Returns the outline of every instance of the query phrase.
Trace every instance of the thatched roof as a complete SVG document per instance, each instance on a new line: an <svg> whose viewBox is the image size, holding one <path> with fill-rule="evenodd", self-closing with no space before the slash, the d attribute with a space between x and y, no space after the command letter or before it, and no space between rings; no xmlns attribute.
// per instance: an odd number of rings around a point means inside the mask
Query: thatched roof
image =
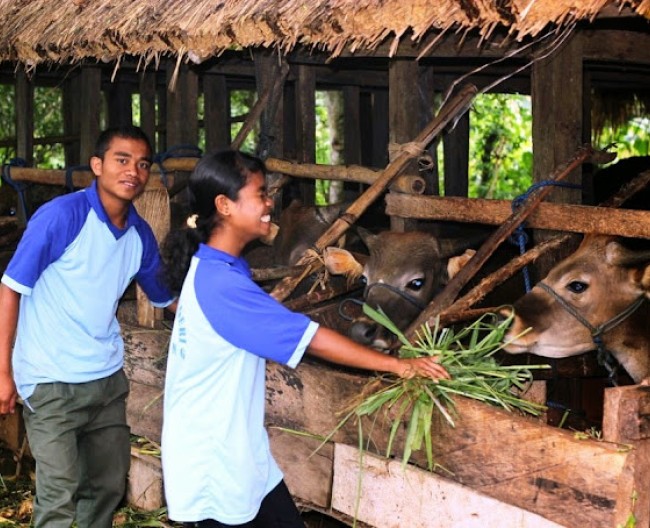
<svg viewBox="0 0 650 528"><path fill-rule="evenodd" d="M140 57L146 62L170 55L199 62L229 49L264 46L287 51L299 44L319 49L335 56L346 50L373 49L385 42L396 43L403 39L419 40L432 32L477 30L483 38L488 38L496 28L502 28L517 40L536 35L550 24L561 26L580 20L593 19L608 4L618 9L626 9L650 20L650 0L576 0L246 0L0 0L0 60L20 61L30 67L42 62L72 62L87 58L115 61L126 55Z"/></svg>

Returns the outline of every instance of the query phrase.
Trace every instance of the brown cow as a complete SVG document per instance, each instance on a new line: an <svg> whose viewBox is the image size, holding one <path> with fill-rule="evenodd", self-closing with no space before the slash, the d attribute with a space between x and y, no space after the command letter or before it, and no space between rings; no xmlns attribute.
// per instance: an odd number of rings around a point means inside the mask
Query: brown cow
<svg viewBox="0 0 650 528"><path fill-rule="evenodd" d="M650 305L648 298L650 291L650 242L625 240L602 235L585 237L577 251L554 267L544 279L514 304L515 319L507 337L506 351L510 353L529 352L543 357L563 358L598 349L612 354L637 384L650 376ZM523 335L518 335L529 327L533 329Z"/></svg>
<svg viewBox="0 0 650 528"><path fill-rule="evenodd" d="M365 284L364 301L373 308L381 308L398 328L405 329L417 316L433 297L448 281L473 255L473 250L466 250L461 256L451 256L461 251L458 241L442 240L429 233L418 231L400 233L387 231L375 235L359 230L360 234L370 253L369 257L363 265L357 262L351 254L341 250L336 253L336 266L331 264L326 251L324 261L332 273L354 273L362 269L362 280ZM350 335L354 340L381 349L388 349L392 336L381 326L366 318L359 318L351 326ZM341 265L341 255L345 255L348 260Z"/></svg>

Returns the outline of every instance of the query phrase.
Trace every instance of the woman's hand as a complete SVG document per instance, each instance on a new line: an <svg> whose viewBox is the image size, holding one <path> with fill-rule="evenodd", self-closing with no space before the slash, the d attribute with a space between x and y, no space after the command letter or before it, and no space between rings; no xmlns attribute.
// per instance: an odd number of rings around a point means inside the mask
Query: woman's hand
<svg viewBox="0 0 650 528"><path fill-rule="evenodd" d="M398 367L396 374L402 378L406 378L408 379L416 376L427 377L433 379L450 379L450 376L446 369L439 364L436 357L420 357L422 358L403 359L399 359Z"/></svg>

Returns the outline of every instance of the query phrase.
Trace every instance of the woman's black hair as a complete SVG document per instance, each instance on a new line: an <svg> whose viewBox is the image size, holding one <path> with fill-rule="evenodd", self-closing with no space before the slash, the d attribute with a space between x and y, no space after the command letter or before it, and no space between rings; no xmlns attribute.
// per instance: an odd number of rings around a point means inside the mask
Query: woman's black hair
<svg viewBox="0 0 650 528"><path fill-rule="evenodd" d="M190 227L172 231L168 234L161 247L161 254L163 262L162 273L164 282L175 295L179 293L190 265L191 259L201 243L206 242L219 220L215 207L216 196L224 195L233 201L237 200L240 189L246 185L249 175L255 173L267 173L264 164L260 159L242 152L231 150L224 150L205 154L196 165L189 179L190 209L191 215L196 215L196 228Z"/></svg>

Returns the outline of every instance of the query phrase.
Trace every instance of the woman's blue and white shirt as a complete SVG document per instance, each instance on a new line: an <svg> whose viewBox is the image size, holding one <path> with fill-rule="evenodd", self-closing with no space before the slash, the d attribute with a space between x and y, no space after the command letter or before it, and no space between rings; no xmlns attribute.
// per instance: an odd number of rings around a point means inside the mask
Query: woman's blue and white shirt
<svg viewBox="0 0 650 528"><path fill-rule="evenodd" d="M215 519L227 524L243 524L256 516L263 498L281 481L282 474L271 454L264 424L266 358L295 368L319 326L304 315L292 312L276 301L253 282L249 267L245 261L202 244L193 259L181 293L170 344L165 386L162 455L165 489L169 517L177 521L191 522L206 519Z"/></svg>

